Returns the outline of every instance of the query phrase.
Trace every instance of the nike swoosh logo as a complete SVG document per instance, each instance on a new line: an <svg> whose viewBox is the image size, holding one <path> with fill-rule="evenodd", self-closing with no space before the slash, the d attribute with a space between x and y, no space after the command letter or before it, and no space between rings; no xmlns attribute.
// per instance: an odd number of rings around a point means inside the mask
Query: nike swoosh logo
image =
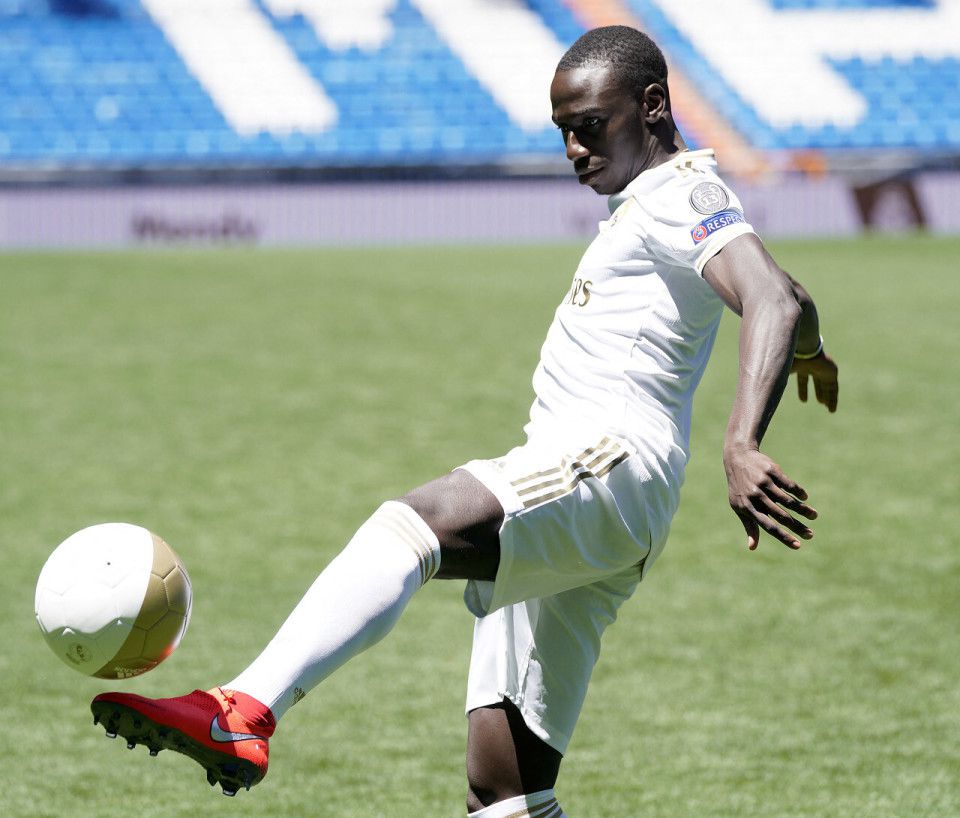
<svg viewBox="0 0 960 818"><path fill-rule="evenodd" d="M218 716L214 716L211 722L210 729L210 736L213 741L222 743L255 739L262 740L266 740L262 736L254 734L226 731L221 728L218 721Z"/></svg>

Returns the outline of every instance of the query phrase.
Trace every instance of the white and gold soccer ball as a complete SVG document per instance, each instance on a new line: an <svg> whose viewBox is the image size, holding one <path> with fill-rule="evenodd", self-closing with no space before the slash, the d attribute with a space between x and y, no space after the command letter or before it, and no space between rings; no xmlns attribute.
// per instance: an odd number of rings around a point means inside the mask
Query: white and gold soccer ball
<svg viewBox="0 0 960 818"><path fill-rule="evenodd" d="M167 543L145 528L125 523L105 523L82 529L63 541L49 557L39 576L35 599L36 619L49 646L64 663L85 675L114 679L133 677L152 669L175 650L188 626L192 603L191 581L181 560Z"/></svg>

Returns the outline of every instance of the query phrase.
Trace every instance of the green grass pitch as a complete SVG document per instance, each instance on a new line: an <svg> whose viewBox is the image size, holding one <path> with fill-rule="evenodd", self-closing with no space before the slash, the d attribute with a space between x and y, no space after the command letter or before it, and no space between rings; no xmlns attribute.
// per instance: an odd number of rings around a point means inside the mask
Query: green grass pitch
<svg viewBox="0 0 960 818"><path fill-rule="evenodd" d="M0 255L0 512L3 562L0 585L3 752L0 812L7 816L327 816L445 818L462 815L465 678L472 621L461 603L461 583L432 583L416 597L393 635L326 682L289 713L272 745L271 772L262 785L231 800L207 788L202 770L180 755L129 753L91 724L89 698L116 685L84 678L59 663L43 643L31 614L35 580L48 552L70 532L98 521L121 520L143 524L167 538L189 565L195 592L192 626L179 650L161 668L119 687L148 695L173 695L228 680L260 649L316 574L379 503L476 456L496 456L518 441L531 397L530 378L552 310L566 291L582 247L559 246ZM753 555L727 503L719 450L736 374L736 321L729 315L696 404L693 458L668 549L610 633L557 789L570 816L890 818L960 815L960 429L960 287L957 239L876 239L772 244L773 251L819 300L828 348L842 367L839 413L799 404L792 381L764 447L806 488L821 514L815 540L794 554L766 539Z"/></svg>

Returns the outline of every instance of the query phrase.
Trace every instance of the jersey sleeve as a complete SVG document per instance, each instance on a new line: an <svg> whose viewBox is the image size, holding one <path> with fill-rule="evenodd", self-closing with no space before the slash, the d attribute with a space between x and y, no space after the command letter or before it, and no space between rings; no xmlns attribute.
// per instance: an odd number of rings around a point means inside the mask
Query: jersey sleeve
<svg viewBox="0 0 960 818"><path fill-rule="evenodd" d="M647 216L647 236L653 251L666 261L692 268L700 276L707 262L728 243L739 236L755 232L745 217L740 200L716 175L692 174L686 178L680 178L658 190L655 196L642 203Z"/></svg>

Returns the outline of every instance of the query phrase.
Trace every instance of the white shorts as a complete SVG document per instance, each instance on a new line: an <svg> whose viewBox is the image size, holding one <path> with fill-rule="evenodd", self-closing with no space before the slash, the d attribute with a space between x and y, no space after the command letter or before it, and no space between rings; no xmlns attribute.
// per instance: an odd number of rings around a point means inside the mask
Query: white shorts
<svg viewBox="0 0 960 818"><path fill-rule="evenodd" d="M662 549L676 502L676 490L648 460L623 441L608 435L592 446L564 451L562 446L524 445L495 460L472 461L461 467L477 477L498 499L506 514L500 533L501 557L494 582L469 581L464 595L467 606L477 616L466 703L466 712L507 699L517 706L531 731L561 753L565 752L585 698L587 686L600 651L600 637Z"/></svg>

